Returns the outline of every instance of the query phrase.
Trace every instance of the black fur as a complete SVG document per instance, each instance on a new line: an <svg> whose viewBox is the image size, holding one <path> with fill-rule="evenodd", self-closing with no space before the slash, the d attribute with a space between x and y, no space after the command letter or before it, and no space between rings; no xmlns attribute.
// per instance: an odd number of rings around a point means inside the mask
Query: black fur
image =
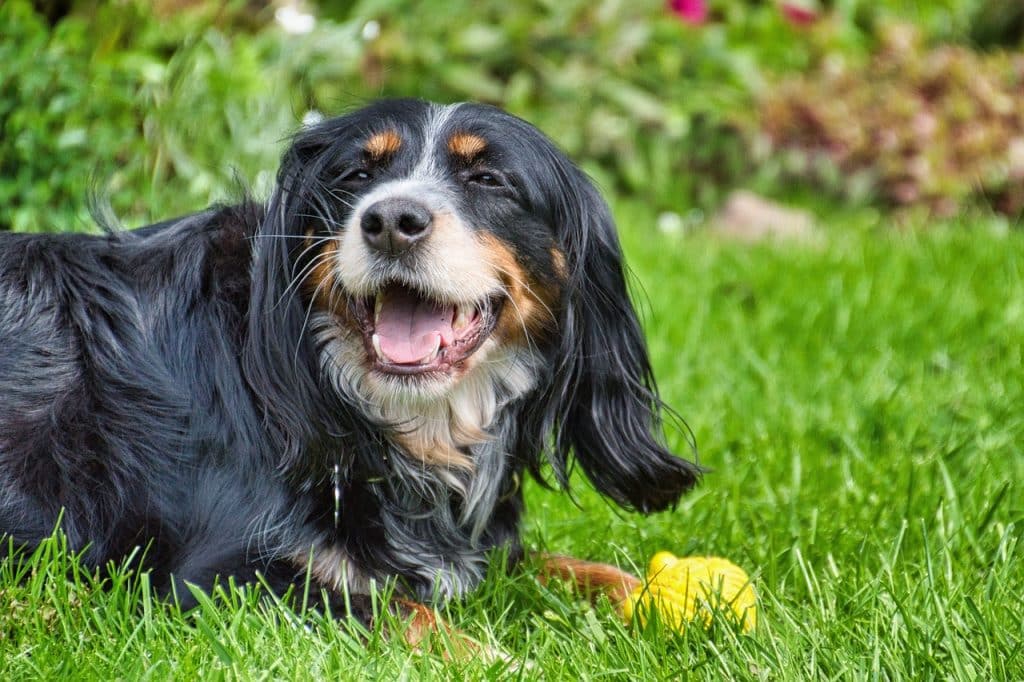
<svg viewBox="0 0 1024 682"><path fill-rule="evenodd" d="M639 324L626 292L621 253L608 209L590 182L533 127L495 109L471 104L443 110L421 101L387 101L300 132L284 157L276 191L265 206L250 202L206 211L138 230L102 235L0 235L0 533L31 549L58 525L91 565L120 559L142 545L155 586L193 604L184 582L208 589L219 576L247 582L261 576L279 594L307 579L303 557L322 555L346 564L348 589L365 594L370 580L397 579L400 593L419 599L448 596L474 587L495 547L519 559L520 475L526 468L539 476L546 460L564 485L573 454L597 489L623 506L646 512L671 506L698 479L697 467L668 453L659 441L659 401ZM435 154L432 181L443 184L464 221L505 243L532 280L556 288L554 327L527 340L533 384L522 396L500 386L488 443L463 449L476 464L475 471L436 471L409 457L393 436L400 430L371 412L365 398L339 386L322 339L311 331L310 248L340 238L361 195L404 176ZM503 184L480 184L440 143L453 130L469 130L489 140L485 160ZM360 149L368 134L386 127L398 131L404 146L388 163L372 163L373 180L351 179L351 168L367 163ZM319 580L313 589L340 609L338 585Z"/></svg>

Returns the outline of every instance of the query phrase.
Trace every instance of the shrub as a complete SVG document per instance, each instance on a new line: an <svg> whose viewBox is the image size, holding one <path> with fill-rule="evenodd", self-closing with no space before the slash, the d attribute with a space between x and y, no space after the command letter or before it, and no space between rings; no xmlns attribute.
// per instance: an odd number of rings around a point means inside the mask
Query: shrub
<svg viewBox="0 0 1024 682"><path fill-rule="evenodd" d="M836 61L826 63L807 76L790 78L760 103L762 126L776 149L802 162L789 165L800 180L820 181L829 176L820 172L822 158L841 172L832 176L832 188L848 195L867 188L894 206L923 204L942 216L952 214L979 200L1013 216L1024 210L1024 55L1005 52L978 54L960 46L923 47L918 32L904 24L887 30L881 50L863 66Z"/></svg>
<svg viewBox="0 0 1024 682"><path fill-rule="evenodd" d="M90 223L85 199L95 190L110 201L116 213L134 222L190 210L223 196L224 188L233 186L236 172L251 181L261 168L273 168L282 137L295 123L289 100L279 95L286 85L266 80L267 51L257 40L228 40L220 30L196 15L159 19L143 4L105 4L64 17L52 29L25 1L13 0L0 5L0 25L4 25L4 40L0 42L0 230L81 229Z"/></svg>

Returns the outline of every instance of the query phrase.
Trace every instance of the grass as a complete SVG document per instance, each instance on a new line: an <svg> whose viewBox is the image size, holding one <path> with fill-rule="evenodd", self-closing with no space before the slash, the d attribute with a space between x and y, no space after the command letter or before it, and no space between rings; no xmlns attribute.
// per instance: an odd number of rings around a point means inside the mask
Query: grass
<svg viewBox="0 0 1024 682"><path fill-rule="evenodd" d="M1024 236L968 223L912 234L862 225L836 226L817 245L741 246L702 236L657 235L646 207L622 202L616 207L632 266L647 295L644 311L653 359L665 398L683 414L698 438L702 463L711 468L702 486L675 511L646 518L617 512L582 485L575 486L576 506L564 495L529 486L526 538L530 546L639 568L655 550L727 556L753 573L760 596L759 628L752 636L694 628L681 635L624 628L605 603L592 610L557 587L544 588L528 577L493 575L474 596L450 608L449 619L468 633L532 664L518 675L551 679L1024 679L1024 507L1021 494L1024 475ZM372 634L364 645L345 624L297 625L281 610L239 593L206 601L189 617L153 601L142 584L114 571L104 591L55 544L42 550L22 580L0 571L0 678L141 679L484 679L502 676L503 667L480 660L445 662L443 649L422 655ZM669 436L685 452L681 433Z"/></svg>

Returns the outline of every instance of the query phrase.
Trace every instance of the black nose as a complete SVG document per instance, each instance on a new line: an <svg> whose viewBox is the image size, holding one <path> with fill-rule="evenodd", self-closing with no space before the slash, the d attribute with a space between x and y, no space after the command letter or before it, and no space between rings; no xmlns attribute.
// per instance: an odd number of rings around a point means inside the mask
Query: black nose
<svg viewBox="0 0 1024 682"><path fill-rule="evenodd" d="M424 239L430 234L432 227L432 214L425 206L411 199L394 198L378 201L366 209L361 219L361 227L364 239L371 248L390 255L399 255L409 250L415 243Z"/></svg>

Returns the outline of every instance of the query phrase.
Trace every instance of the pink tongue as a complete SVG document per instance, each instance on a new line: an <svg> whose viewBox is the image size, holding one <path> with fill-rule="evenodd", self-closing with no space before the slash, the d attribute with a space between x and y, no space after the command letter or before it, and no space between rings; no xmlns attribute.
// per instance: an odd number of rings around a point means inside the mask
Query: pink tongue
<svg viewBox="0 0 1024 682"><path fill-rule="evenodd" d="M382 294L383 300L376 324L380 350L391 363L402 364L419 363L433 351L439 336L444 343L450 343L454 336L452 325L454 310L450 305L444 307L420 298L406 288L393 287Z"/></svg>

